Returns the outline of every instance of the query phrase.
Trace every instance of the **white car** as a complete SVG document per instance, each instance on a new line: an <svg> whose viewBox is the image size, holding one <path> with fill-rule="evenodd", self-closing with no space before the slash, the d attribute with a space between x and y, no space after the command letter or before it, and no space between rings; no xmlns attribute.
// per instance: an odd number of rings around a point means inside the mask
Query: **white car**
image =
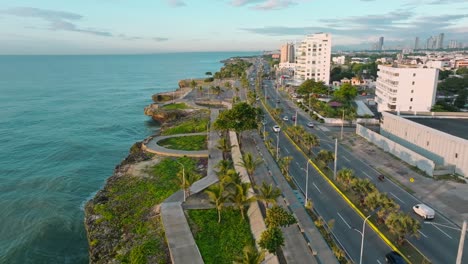
<svg viewBox="0 0 468 264"><path fill-rule="evenodd" d="M283 119L284 121L288 121L289 120L288 116L284 116Z"/></svg>
<svg viewBox="0 0 468 264"><path fill-rule="evenodd" d="M280 132L281 129L280 128L278 125L274 125L276 126L273 126L273 131L276 132Z"/></svg>
<svg viewBox="0 0 468 264"><path fill-rule="evenodd" d="M314 123L312 122L308 122L307 125L308 127L313 128L314 127Z"/></svg>
<svg viewBox="0 0 468 264"><path fill-rule="evenodd" d="M431 208L428 206L424 204L415 204L417 205L413 206L413 211L420 216L425 219L434 219L435 215L435 211Z"/></svg>

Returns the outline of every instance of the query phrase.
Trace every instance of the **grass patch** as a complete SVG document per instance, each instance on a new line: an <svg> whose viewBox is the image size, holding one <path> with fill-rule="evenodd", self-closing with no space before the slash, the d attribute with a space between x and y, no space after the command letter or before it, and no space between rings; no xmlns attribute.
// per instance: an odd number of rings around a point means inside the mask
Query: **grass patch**
<svg viewBox="0 0 468 264"><path fill-rule="evenodd" d="M170 104L165 105L161 108L167 110L186 109L189 108L187 104L183 103L172 103Z"/></svg>
<svg viewBox="0 0 468 264"><path fill-rule="evenodd" d="M439 180L443 180L454 181L454 182L466 184L466 181L458 176L454 174L446 174L444 175L440 175L434 176L434 179L438 181Z"/></svg>
<svg viewBox="0 0 468 264"><path fill-rule="evenodd" d="M101 216L99 223L103 227L96 232L107 229L113 230L108 234L101 233L91 234L92 239L89 246L99 246L101 240L115 247L107 254L124 263L169 263L170 259L168 258L164 232L160 218L154 215L152 208L180 189L179 181L177 177L180 167L176 160L168 158L163 160L151 168L151 176L145 177L122 176L115 179L107 184L104 190L105 195L94 204L91 210ZM179 162L183 163L186 169L196 170L197 160L189 158L179 158Z"/></svg>
<svg viewBox="0 0 468 264"><path fill-rule="evenodd" d="M163 94L156 94L152 96L153 101L157 103L162 102L166 102L174 99L173 95Z"/></svg>
<svg viewBox="0 0 468 264"><path fill-rule="evenodd" d="M251 233L249 224L247 219L242 220L241 215L239 210L235 210L230 207L222 211L222 218L221 223L217 222L218 218L216 209L202 210L189 210L188 213L190 220L191 229L198 247L205 263L210 264L210 263L223 264L223 263L230 264L234 261L236 257L241 256L243 247L247 245L254 245L254 239Z"/></svg>
<svg viewBox="0 0 468 264"><path fill-rule="evenodd" d="M172 135L176 134L193 133L202 132L207 131L207 127L209 120L208 118L194 118L189 120L188 120L181 123L175 126L169 128L162 131L162 135Z"/></svg>
<svg viewBox="0 0 468 264"><path fill-rule="evenodd" d="M207 136L205 135L193 135L195 136L190 136L174 137L161 140L158 142L158 146L159 145L169 149L182 150L192 151L205 150L207 149Z"/></svg>

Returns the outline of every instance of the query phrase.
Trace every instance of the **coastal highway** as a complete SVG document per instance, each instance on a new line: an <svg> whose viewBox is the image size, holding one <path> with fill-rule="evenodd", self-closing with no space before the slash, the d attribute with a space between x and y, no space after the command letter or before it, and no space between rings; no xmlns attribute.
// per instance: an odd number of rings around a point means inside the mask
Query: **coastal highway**
<svg viewBox="0 0 468 264"><path fill-rule="evenodd" d="M436 213L436 219L430 222L426 223L414 214L415 218L421 221L420 238L410 238L409 241L415 245L421 252L429 258L432 263L455 263L460 235L459 227L439 213ZM412 206L423 202L412 195L393 182L389 180L381 182L376 179L380 173L364 161L360 159L343 147L339 145L338 150L338 170L342 168L348 168L353 169L357 177L367 178L373 182L380 191L386 193L398 203L403 211L412 214ZM301 169L306 165L303 154L288 144L288 140L280 135L279 139L281 143L281 154L294 157L291 166L291 170L296 174L301 174ZM316 124L316 129L307 128L320 139L320 148L329 150L334 152L334 140L325 132L320 129L321 124ZM346 223L345 214L340 213L339 217L335 217L335 229L340 229L344 226L337 227L341 222L346 226L362 225L362 220L360 217L351 219ZM267 93L271 99L266 101L274 108L277 104L275 100L277 94L273 81L265 80L263 86L267 89ZM290 117L295 114L297 108L295 104L285 99L278 95L281 101L280 105L285 110L282 114ZM319 197L330 196L328 191L324 192L320 183L310 184L310 177L308 193L319 193ZM307 126L305 125L312 120L304 114L299 109L297 125ZM305 188L304 172L302 170L302 175L294 176L299 183L303 183L302 188ZM348 251L352 253L355 249L354 246L345 245ZM341 209L341 207L333 202L327 206ZM366 244L373 244L367 235L372 232L366 233ZM464 255L468 260L468 251L465 246ZM270 130L273 125L271 119L267 125ZM316 148L313 152L317 153L320 149ZM272 139L276 140L275 134ZM328 190L334 193L334 190Z"/></svg>

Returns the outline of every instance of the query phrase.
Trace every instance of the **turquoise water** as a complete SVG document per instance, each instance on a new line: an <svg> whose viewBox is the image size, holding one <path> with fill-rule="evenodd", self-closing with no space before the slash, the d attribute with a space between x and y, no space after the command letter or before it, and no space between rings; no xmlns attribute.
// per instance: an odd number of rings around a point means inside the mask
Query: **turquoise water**
<svg viewBox="0 0 468 264"><path fill-rule="evenodd" d="M178 79L204 77L205 72L218 70L222 65L219 61L232 56L249 55L253 53L183 53L148 55L110 56L0 56L0 263L88 263L86 236L83 223L83 205L105 182L112 173L114 168L126 155L131 145L151 134L157 127L149 118L143 115L143 108L151 102L151 94L176 89Z"/></svg>

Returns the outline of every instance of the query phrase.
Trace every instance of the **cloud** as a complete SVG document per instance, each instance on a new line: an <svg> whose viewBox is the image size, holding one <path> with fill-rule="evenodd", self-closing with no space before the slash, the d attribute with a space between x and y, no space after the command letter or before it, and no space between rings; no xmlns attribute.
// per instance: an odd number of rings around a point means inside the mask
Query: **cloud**
<svg viewBox="0 0 468 264"><path fill-rule="evenodd" d="M49 23L49 30L56 31L66 31L77 32L94 35L109 37L113 35L111 33L90 28L80 28L75 24L69 21L78 21L84 18L80 15L75 13L59 11L41 9L28 7L17 7L5 10L0 10L0 15L8 15L20 17L33 18L37 18L45 20Z"/></svg>
<svg viewBox="0 0 468 264"><path fill-rule="evenodd" d="M432 1L427 4L431 5L444 5L460 3L466 3L467 0L434 0L436 1Z"/></svg>
<svg viewBox="0 0 468 264"><path fill-rule="evenodd" d="M299 1L301 0L233 0L229 3L233 6L239 7L244 6L248 6L252 9L259 10L273 10L284 9L294 5L296 5L300 2L303 2L307 0L305 0Z"/></svg>
<svg viewBox="0 0 468 264"><path fill-rule="evenodd" d="M170 39L163 37L156 37L152 39L155 41L160 42L168 41Z"/></svg>
<svg viewBox="0 0 468 264"><path fill-rule="evenodd" d="M186 3L181 0L166 0L167 3L172 7L179 7L186 6Z"/></svg>

